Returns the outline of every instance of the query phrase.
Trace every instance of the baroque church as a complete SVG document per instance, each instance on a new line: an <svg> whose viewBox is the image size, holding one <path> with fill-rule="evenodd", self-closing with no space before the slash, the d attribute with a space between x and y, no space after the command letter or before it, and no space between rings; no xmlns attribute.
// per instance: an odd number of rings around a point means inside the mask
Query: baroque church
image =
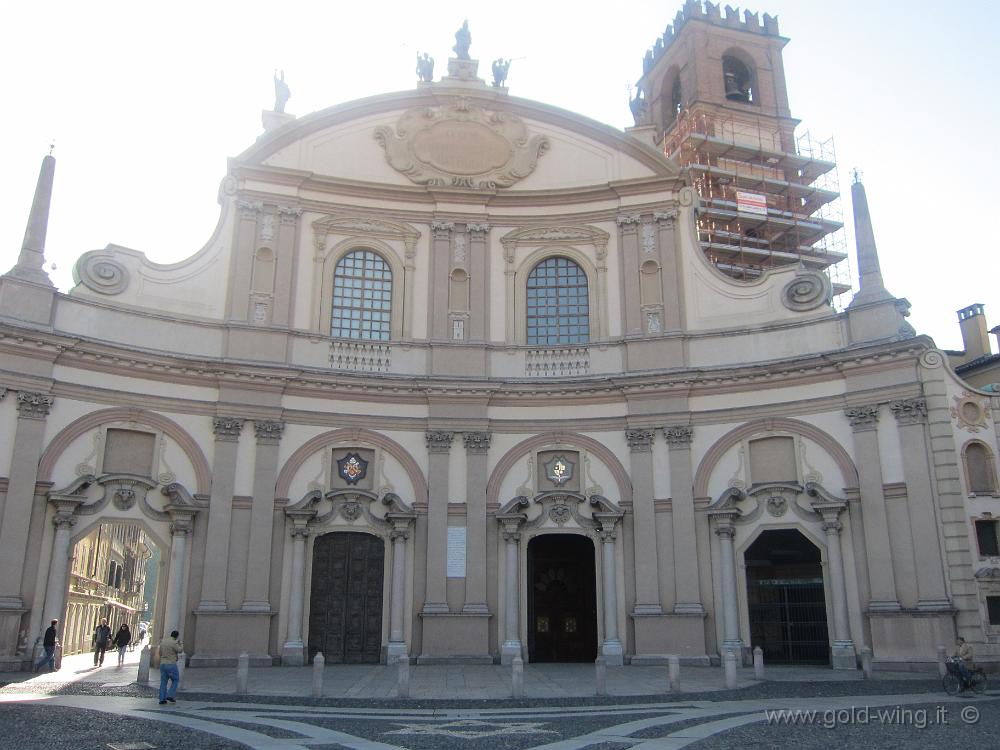
<svg viewBox="0 0 1000 750"><path fill-rule="evenodd" d="M882 276L864 186L851 186L859 282L852 292L837 272L849 254L826 242L842 225L827 209L839 195L825 180L836 164L798 138L786 92L777 19L691 0L646 56L633 105L635 125L623 131L507 91L505 60L494 62L492 83L481 78L467 25L459 31L446 74L435 79L432 59L421 59L415 88L340 104L300 118L284 113L284 80L261 137L231 162L219 188L219 224L204 246L179 263L156 264L137 251L112 245L80 256L69 293L56 291L42 265L55 160L45 156L19 260L0 282L0 670L28 666L33 642L53 617L65 622L79 545L104 524L135 526L160 559L152 637L180 629L190 666L231 664L245 651L254 664L303 665L321 651L328 662L505 663L607 659L607 664L718 663L721 654L761 647L768 663L814 663L854 670L867 647L877 668L933 668L938 647L966 637L981 662L1000 661L1000 579L997 397L963 382L931 340L905 322L908 305Z"/></svg>

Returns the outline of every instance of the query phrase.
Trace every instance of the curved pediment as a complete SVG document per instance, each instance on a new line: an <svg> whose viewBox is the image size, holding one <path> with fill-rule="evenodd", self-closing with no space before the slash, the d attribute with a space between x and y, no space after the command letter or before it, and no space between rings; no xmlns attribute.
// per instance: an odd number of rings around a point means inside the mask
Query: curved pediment
<svg viewBox="0 0 1000 750"><path fill-rule="evenodd" d="M525 228L509 232L500 239L505 246L575 245L583 245L606 246L609 240L610 235L604 231L595 227L585 226L539 226Z"/></svg>
<svg viewBox="0 0 1000 750"><path fill-rule="evenodd" d="M500 189L547 190L606 185L610 182L656 178L682 180L680 167L651 146L619 130L551 106L486 90L474 91L435 86L415 91L378 96L338 105L288 123L267 133L236 159L236 165L272 167L288 178L291 170L309 178L342 180L398 186L492 191Z"/></svg>
<svg viewBox="0 0 1000 750"><path fill-rule="evenodd" d="M412 242L419 238L420 232L408 224L381 219L351 216L327 216L313 222L313 227L317 236L324 236L341 234L355 236L360 235L388 239L395 239Z"/></svg>

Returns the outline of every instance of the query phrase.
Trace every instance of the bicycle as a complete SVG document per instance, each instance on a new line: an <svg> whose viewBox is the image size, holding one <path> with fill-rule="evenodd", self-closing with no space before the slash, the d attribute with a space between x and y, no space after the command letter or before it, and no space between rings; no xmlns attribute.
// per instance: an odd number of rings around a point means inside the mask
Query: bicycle
<svg viewBox="0 0 1000 750"><path fill-rule="evenodd" d="M988 680L984 671L978 667L969 671L969 680L964 680L959 671L958 665L961 660L957 657L950 657L946 663L947 673L943 676L942 681L945 692L951 696L957 695L964 690L971 688L974 693L981 694L987 689Z"/></svg>

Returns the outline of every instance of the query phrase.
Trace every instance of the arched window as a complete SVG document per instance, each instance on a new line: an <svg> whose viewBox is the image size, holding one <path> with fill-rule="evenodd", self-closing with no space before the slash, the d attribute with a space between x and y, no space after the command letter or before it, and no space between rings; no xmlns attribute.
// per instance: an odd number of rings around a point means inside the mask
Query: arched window
<svg viewBox="0 0 1000 750"><path fill-rule="evenodd" d="M725 87L725 95L727 100L748 103L755 103L755 89L752 71L748 66L736 57L728 55L723 57L723 71Z"/></svg>
<svg viewBox="0 0 1000 750"><path fill-rule="evenodd" d="M392 273L390 267L382 257L372 250L354 250L342 257L335 267L331 327L331 335L335 337L384 341L390 338L392 287Z"/></svg>
<svg viewBox="0 0 1000 750"><path fill-rule="evenodd" d="M527 280L526 329L526 340L529 345L585 343L589 341L589 307L588 280L586 274L578 264L566 257L550 257L540 262L532 270Z"/></svg>
<svg viewBox="0 0 1000 750"><path fill-rule="evenodd" d="M965 465L966 479L969 493L991 495L996 492L996 477L994 469L992 453L985 444L978 442L970 442L965 447L963 456Z"/></svg>

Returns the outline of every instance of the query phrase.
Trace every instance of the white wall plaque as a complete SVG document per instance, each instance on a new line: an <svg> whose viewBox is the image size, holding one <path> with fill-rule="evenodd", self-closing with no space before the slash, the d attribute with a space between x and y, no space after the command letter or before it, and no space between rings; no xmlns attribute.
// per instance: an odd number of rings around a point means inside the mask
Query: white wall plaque
<svg viewBox="0 0 1000 750"><path fill-rule="evenodd" d="M466 574L466 527L448 527L447 532L447 578L464 578Z"/></svg>

